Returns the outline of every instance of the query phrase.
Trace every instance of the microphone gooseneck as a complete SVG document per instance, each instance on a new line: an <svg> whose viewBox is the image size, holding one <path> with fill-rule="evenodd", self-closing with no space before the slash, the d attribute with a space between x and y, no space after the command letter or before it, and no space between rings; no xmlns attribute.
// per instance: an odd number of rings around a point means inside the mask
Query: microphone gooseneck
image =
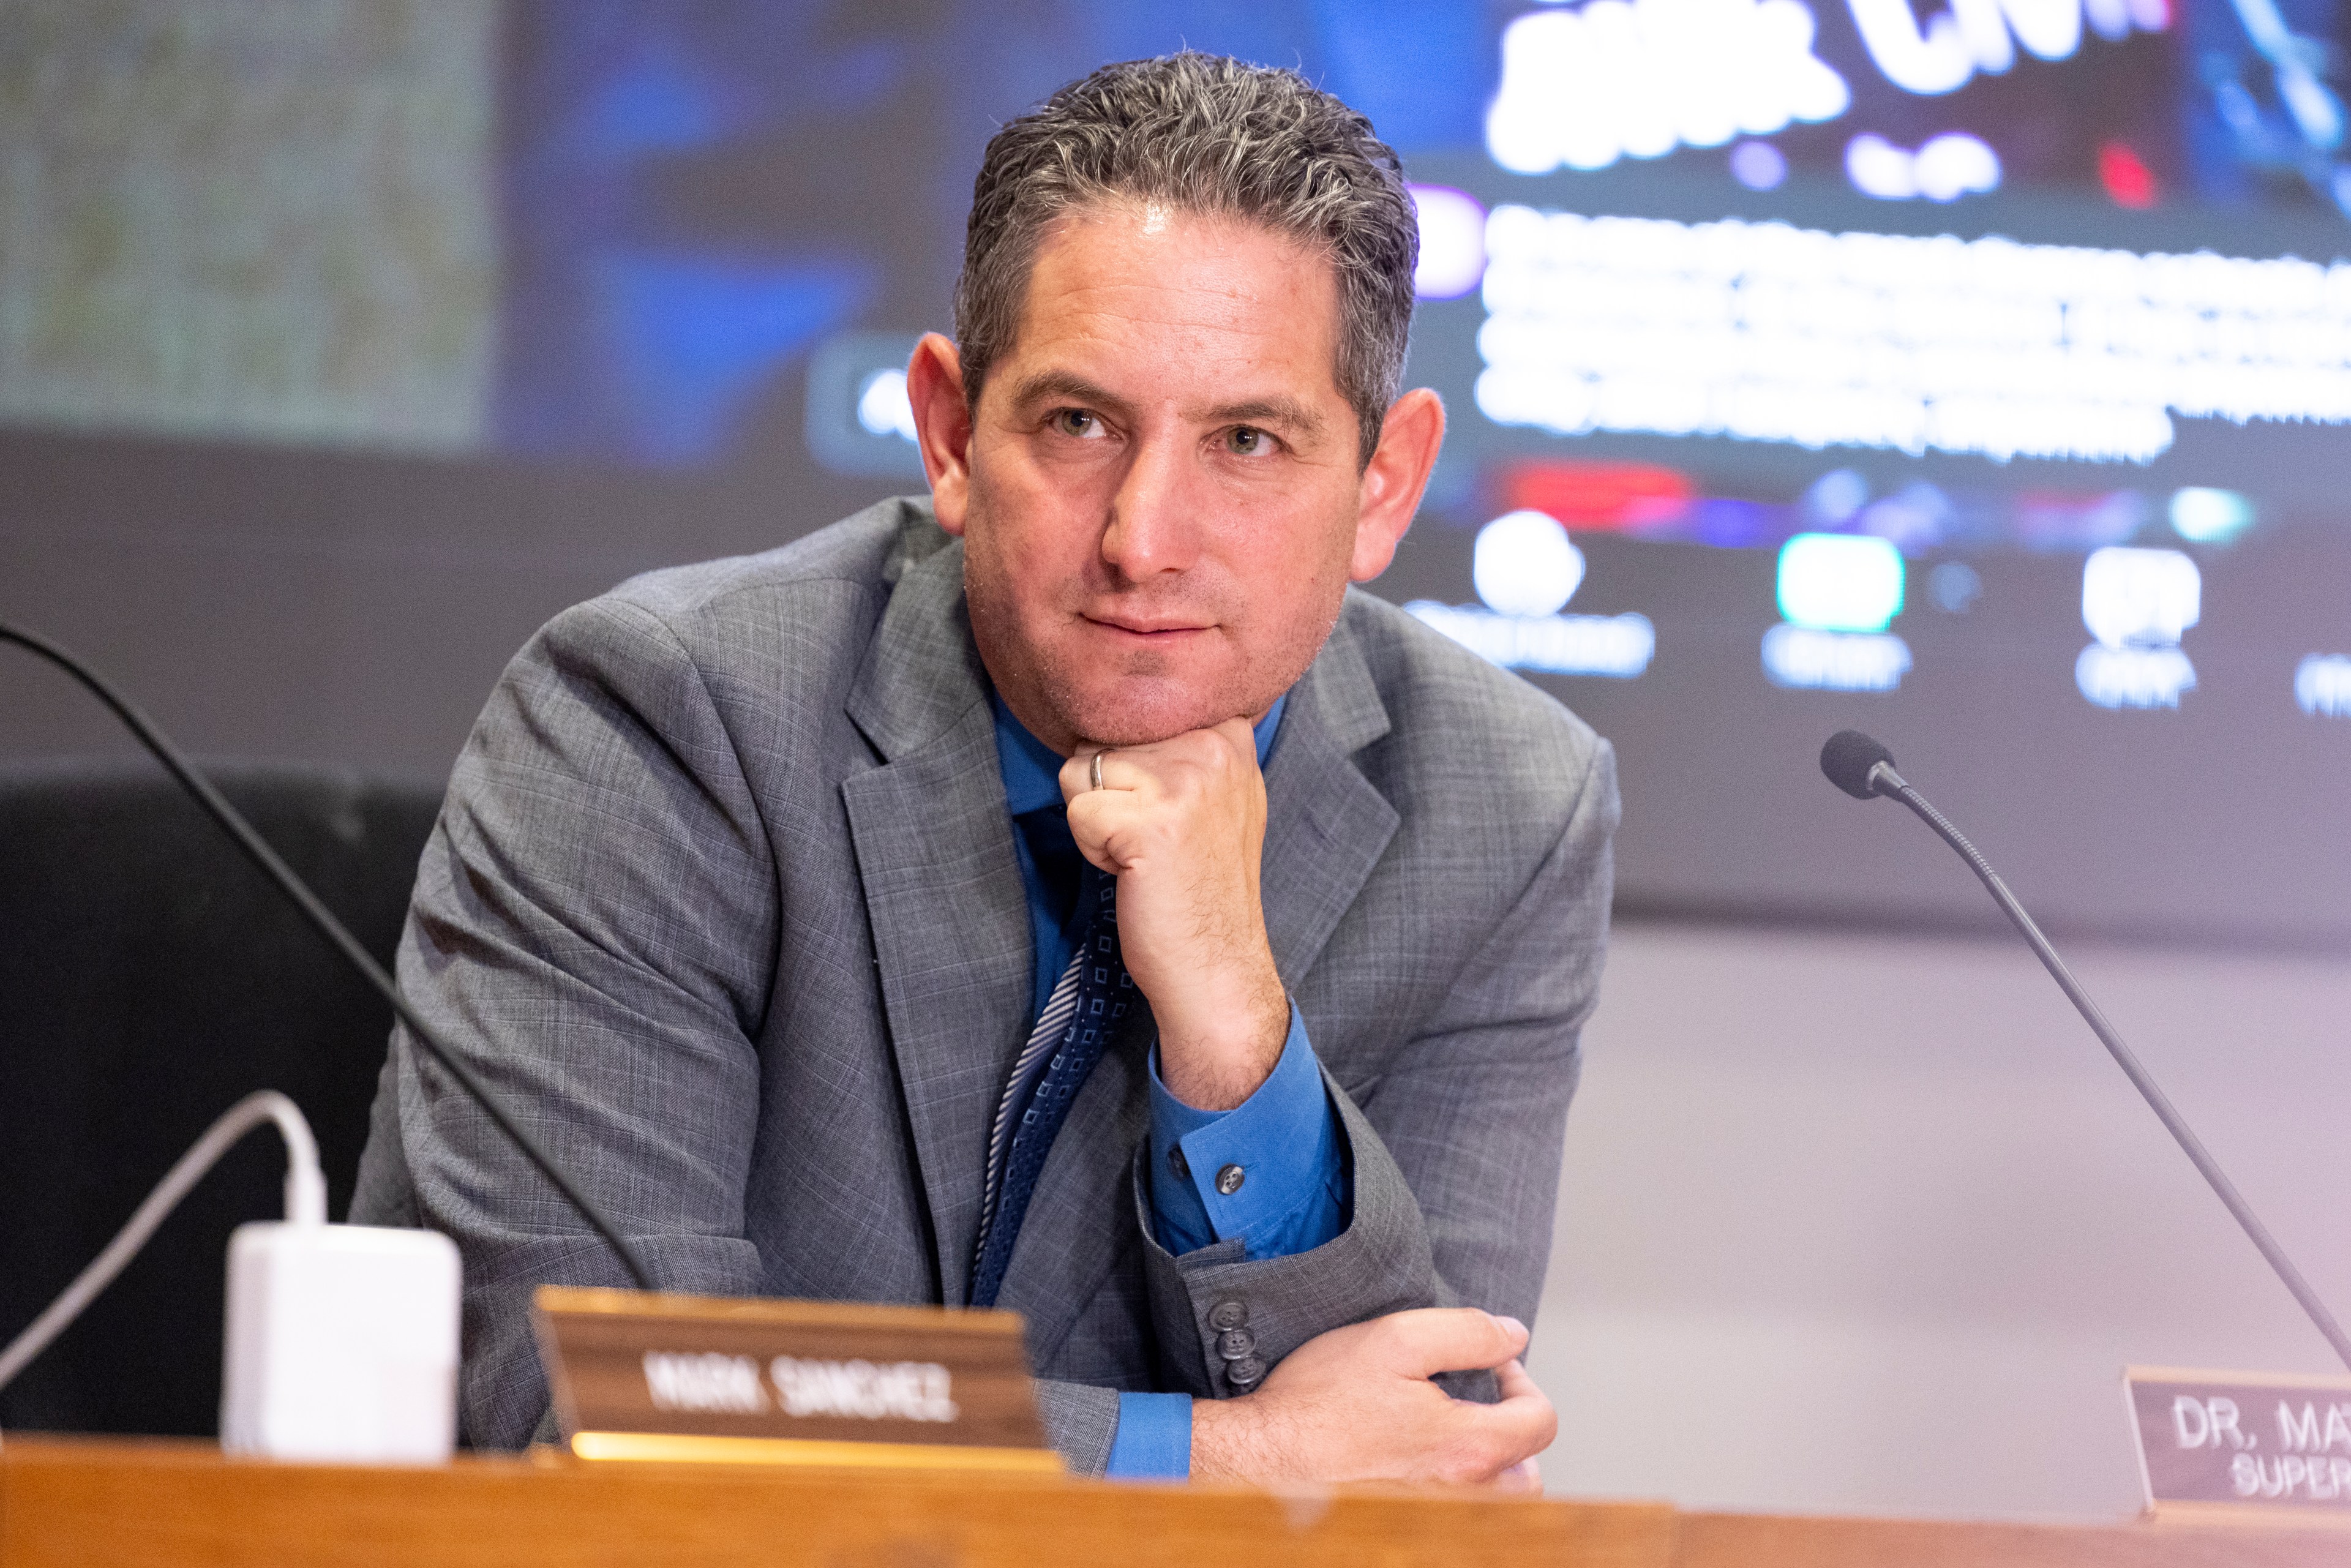
<svg viewBox="0 0 2351 1568"><path fill-rule="evenodd" d="M1963 858L2059 986L2345 1364L2351 1368L2351 1340L2186 1122L2084 988L2027 912L1977 848L1936 808L1894 769L1891 753L1881 744L1858 731L1845 730L1832 737L1823 750L1822 768L1839 788L1861 800L1883 793L1899 800Z"/></svg>
<svg viewBox="0 0 2351 1568"><path fill-rule="evenodd" d="M385 999L416 1041L614 1251L638 1288L654 1290L652 1275L639 1255L613 1224L496 1101L475 1075L421 1019L376 960L243 817L133 703L79 659L48 639L0 621L0 643L15 643L64 670L106 706L357 973Z"/></svg>

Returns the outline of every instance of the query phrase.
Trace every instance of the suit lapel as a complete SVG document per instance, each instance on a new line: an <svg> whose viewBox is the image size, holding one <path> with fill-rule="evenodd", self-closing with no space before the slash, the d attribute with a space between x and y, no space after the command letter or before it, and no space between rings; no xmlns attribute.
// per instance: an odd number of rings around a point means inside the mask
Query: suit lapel
<svg viewBox="0 0 2351 1568"><path fill-rule="evenodd" d="M1260 883L1270 944L1285 987L1296 990L1387 846L1399 821L1396 811L1355 766L1353 755L1389 731L1389 718L1344 613L1329 642L1291 694L1267 770L1268 820Z"/></svg>
<svg viewBox="0 0 2351 1568"><path fill-rule="evenodd" d="M909 566L893 591L849 702L849 714L884 761L842 784L901 1086L929 1207L942 1298L956 1304L965 1297L977 1228L987 1134L997 1100L1029 1020L1031 955L1026 901L1012 845L986 680L964 618L961 545L937 550Z"/></svg>

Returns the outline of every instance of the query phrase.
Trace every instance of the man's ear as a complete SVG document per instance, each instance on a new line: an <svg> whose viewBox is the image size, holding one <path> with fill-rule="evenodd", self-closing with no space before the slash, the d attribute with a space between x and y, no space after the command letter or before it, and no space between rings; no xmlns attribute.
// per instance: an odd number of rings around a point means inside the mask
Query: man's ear
<svg viewBox="0 0 2351 1568"><path fill-rule="evenodd" d="M1384 572L1413 519L1441 446L1447 419L1440 399L1433 390L1423 388L1405 392L1387 412L1378 444L1359 480L1358 520L1350 570L1351 581L1365 582Z"/></svg>
<svg viewBox="0 0 2351 1568"><path fill-rule="evenodd" d="M963 534L969 493L969 463L972 432L970 411L965 397L958 348L950 340L935 332L924 335L914 350L906 371L906 389L917 432L918 444L933 497L936 518L943 529L956 538Z"/></svg>

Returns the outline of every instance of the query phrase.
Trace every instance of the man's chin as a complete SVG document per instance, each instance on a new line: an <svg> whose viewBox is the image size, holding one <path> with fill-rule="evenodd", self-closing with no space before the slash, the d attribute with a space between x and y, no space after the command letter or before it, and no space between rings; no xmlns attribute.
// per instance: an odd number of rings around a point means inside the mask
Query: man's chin
<svg viewBox="0 0 2351 1568"><path fill-rule="evenodd" d="M1213 726L1236 716L1254 716L1254 711L1244 712L1238 695L1170 688L1171 683L1153 682L1110 690L1076 694L1068 716L1074 731L1087 741L1112 747L1146 745Z"/></svg>

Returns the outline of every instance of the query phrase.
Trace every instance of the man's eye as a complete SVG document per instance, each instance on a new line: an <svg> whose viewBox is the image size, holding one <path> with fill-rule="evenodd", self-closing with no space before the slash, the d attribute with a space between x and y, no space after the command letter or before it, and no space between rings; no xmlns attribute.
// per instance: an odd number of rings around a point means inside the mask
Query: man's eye
<svg viewBox="0 0 2351 1568"><path fill-rule="evenodd" d="M1238 455L1250 456L1261 455L1271 447L1271 438L1263 431L1253 427L1238 426L1228 433L1227 441L1228 450Z"/></svg>
<svg viewBox="0 0 2351 1568"><path fill-rule="evenodd" d="M1100 420L1086 410L1064 409L1056 413L1051 419L1052 427L1060 434L1083 439L1100 434Z"/></svg>

